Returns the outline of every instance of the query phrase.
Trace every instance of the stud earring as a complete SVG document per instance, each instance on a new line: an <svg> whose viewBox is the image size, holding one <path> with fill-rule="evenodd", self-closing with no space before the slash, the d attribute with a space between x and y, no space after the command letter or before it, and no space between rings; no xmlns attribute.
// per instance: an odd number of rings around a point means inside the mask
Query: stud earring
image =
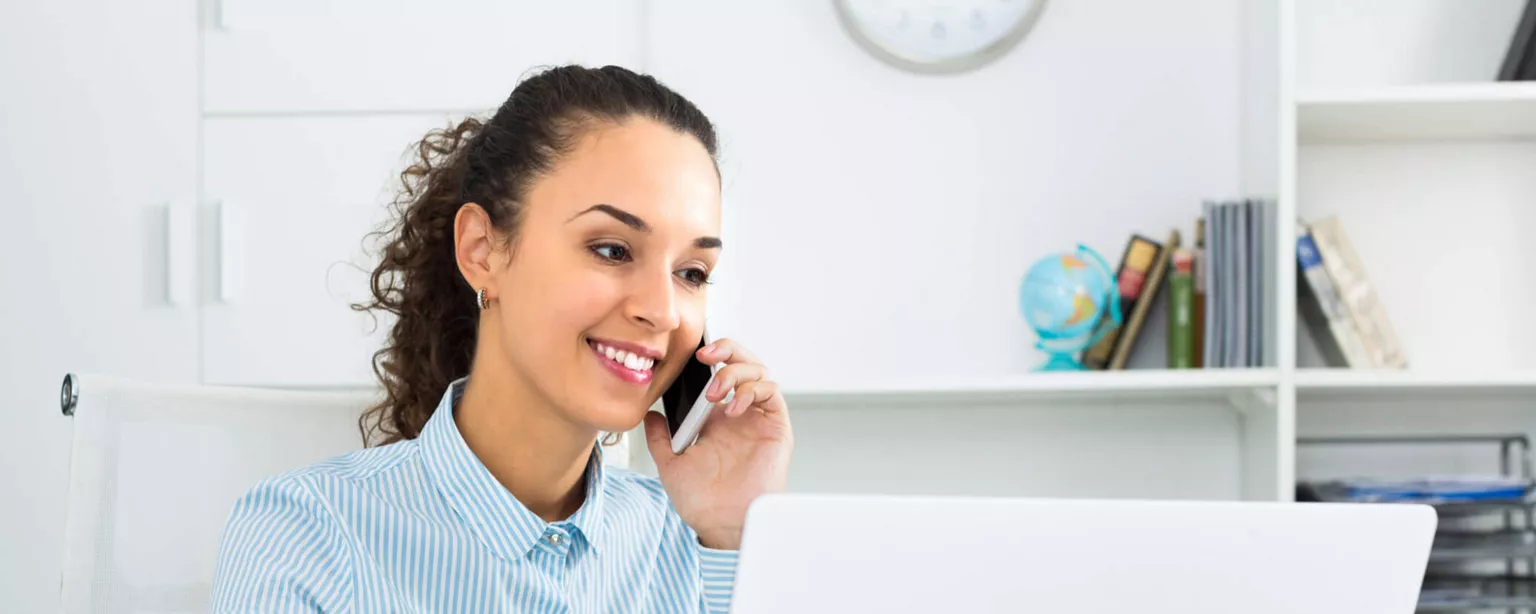
<svg viewBox="0 0 1536 614"><path fill-rule="evenodd" d="M480 288L476 293L476 302L478 307L482 310L488 309L489 306L486 288Z"/></svg>

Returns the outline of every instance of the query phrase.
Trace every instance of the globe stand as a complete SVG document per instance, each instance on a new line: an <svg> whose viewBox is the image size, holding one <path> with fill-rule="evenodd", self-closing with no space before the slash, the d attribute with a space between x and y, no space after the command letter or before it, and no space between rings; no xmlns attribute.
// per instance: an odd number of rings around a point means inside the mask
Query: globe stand
<svg viewBox="0 0 1536 614"><path fill-rule="evenodd" d="M1071 354L1061 354L1051 353L1049 360L1034 370L1037 372L1051 372L1074 371L1081 371L1087 368Z"/></svg>

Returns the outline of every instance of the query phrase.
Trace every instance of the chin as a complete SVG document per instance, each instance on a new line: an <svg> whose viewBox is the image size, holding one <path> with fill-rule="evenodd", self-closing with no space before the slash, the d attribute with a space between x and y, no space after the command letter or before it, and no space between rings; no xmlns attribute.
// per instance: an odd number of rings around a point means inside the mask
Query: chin
<svg viewBox="0 0 1536 614"><path fill-rule="evenodd" d="M584 421L597 430L605 432L623 432L631 430L640 425L649 406L637 406L635 400L625 400L610 399L589 404L580 413Z"/></svg>

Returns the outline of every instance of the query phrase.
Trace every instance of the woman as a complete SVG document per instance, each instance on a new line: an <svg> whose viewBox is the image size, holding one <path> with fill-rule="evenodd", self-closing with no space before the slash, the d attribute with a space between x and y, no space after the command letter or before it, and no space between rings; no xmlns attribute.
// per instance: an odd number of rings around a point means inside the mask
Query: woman
<svg viewBox="0 0 1536 614"><path fill-rule="evenodd" d="M385 443L265 480L238 502L227 525L212 596L215 611L426 612L678 612L727 610L745 511L757 495L782 489L793 444L785 401L758 361L736 342L721 339L701 349L708 278L720 255L720 184L713 127L694 105L652 78L612 67L558 67L523 81L489 121L469 119L451 130L430 134L417 146L418 161L402 175L405 188L374 280L372 304L396 317L389 340L375 360L386 398L363 417L365 439L380 435ZM695 446L674 456L664 418L648 410L693 354L707 364L725 363L707 397L719 403ZM628 431L642 421L660 481L602 465L598 434Z"/></svg>

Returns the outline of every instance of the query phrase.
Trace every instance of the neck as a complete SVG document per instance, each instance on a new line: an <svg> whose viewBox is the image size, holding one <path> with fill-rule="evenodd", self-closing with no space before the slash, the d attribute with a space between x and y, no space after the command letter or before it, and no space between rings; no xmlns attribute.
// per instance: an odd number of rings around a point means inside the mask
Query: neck
<svg viewBox="0 0 1536 614"><path fill-rule="evenodd" d="M470 376L454 416L456 424L470 449L505 488L525 506L548 523L564 520L578 510L585 499L585 471L595 444L596 432L572 423L555 410L552 404L518 379L510 365L483 365L477 356L475 372L495 374L515 374L511 377Z"/></svg>

